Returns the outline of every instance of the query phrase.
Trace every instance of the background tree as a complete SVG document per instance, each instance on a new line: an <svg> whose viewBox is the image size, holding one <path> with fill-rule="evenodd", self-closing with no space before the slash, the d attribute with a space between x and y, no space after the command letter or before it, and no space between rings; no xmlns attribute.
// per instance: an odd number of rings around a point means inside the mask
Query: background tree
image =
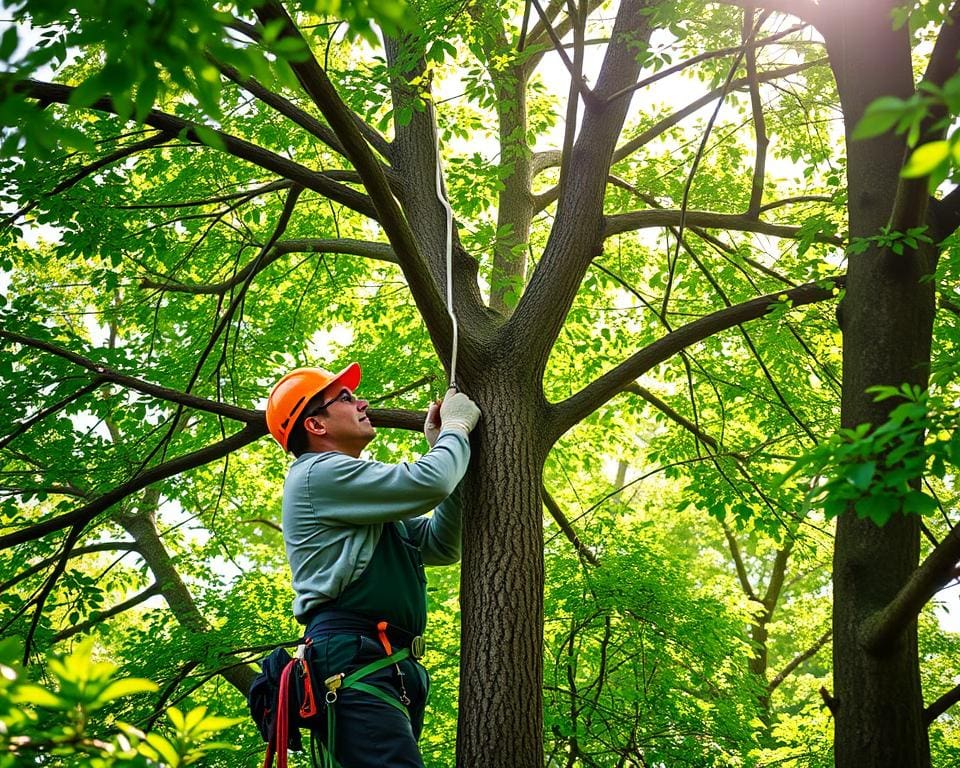
<svg viewBox="0 0 960 768"><path fill-rule="evenodd" d="M228 10L131 1L98 8L20 3L42 36L21 54L17 31L4 33L4 145L8 290L0 334L13 352L0 361L6 391L4 454L4 625L24 635L28 650L94 627L123 657L165 672L156 714L168 700L203 696L201 685L220 674L242 690L252 672L243 662L297 631L288 618L276 521L283 458L265 444L261 405L272 381L293 365L355 357L365 366L364 392L387 394L372 414L378 427L419 428L424 406L451 372L454 335L445 295L449 277L458 325L456 381L484 410L468 478L460 605L458 765L542 765L546 729L551 762L610 764L744 754L797 742L780 734L775 690L827 642L823 626L777 645L778 673L769 664L770 630L791 560L818 561L807 528L827 525L802 507L802 492L775 482L795 457L823 443L835 425L882 424L895 401L876 402L871 385L927 384L938 260L957 222L953 194L930 206L926 181L900 179L907 141L896 132L860 142L852 132L874 98L915 93L914 65L938 88L956 72L956 40L939 7L892 3L658 3L419 4L398 15L393 3L346 4L347 34L320 3L241 3ZM917 507L854 506L841 518L835 552L834 685L838 765L930 764L926 728L942 707L923 708L915 623L923 604L952 576L958 553L947 499L930 558L920 569ZM636 474L647 503L611 507L581 534L567 510L624 489L604 489L603 457L658 466L673 493ZM645 510L665 497L718 518L707 543L661 547L642 534ZM847 241L853 244L842 307L843 385L831 308ZM726 548L728 587L742 594L707 621L706 603L723 583L709 558ZM544 506L578 557L544 556ZM378 455L410 454L404 437L389 433ZM177 620L160 611L123 618L159 594ZM848 144L841 153L831 122L842 113ZM655 707L621 694L631 689L650 693ZM658 550L673 563L651 576ZM952 265L937 274L949 296ZM935 139L936 113L922 127ZM886 721L896 696L897 728ZM936 331L952 339L953 318Z"/></svg>

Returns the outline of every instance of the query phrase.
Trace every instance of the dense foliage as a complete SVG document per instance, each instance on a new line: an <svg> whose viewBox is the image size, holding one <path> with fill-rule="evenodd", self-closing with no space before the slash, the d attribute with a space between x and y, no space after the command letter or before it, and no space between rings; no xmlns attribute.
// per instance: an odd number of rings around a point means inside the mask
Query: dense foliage
<svg viewBox="0 0 960 768"><path fill-rule="evenodd" d="M257 657L297 636L278 519L285 458L267 438L261 411L270 384L294 365L360 363L380 434L370 454L384 460L414 459L424 448L416 417L445 389L450 352L442 305L417 281L424 276L443 297L446 277L436 189L415 182L433 176L436 151L454 217L455 278L469 356L493 337L498 354L527 357L502 327L554 303L564 308L540 372L544 401L584 411L548 446L536 514L543 500L543 753L550 766L832 766L831 564L834 516L853 513L882 525L894 516L923 515L925 555L955 535L960 276L954 236L939 239L931 387L892 382L874 394L895 403L889 422L839 430L842 358L836 311L848 258L882 248L902 255L935 243L928 226L848 237L848 182L837 91L820 31L803 20L808 3L582 2L249 2L214 4L133 0L56 4L19 0L2 36L0 354L0 628L20 644L0 646L0 742L16 762L30 739L45 765L75 764L76 750L99 763L258 765L263 751L241 695ZM422 748L428 766L454 765L458 722L475 716L459 694L461 632L485 632L460 614L458 567L431 572L429 664L434 684ZM943 626L934 600L919 614L923 688L928 705L955 691L960 636ZM880 104L864 136L902 129L923 146L930 111L952 107L952 86ZM625 47L640 71L629 92L598 97L602 56L623 7L636 13ZM936 3L896 3L922 70L947 11ZM581 238L583 271L565 307L562 286L536 294L560 241ZM521 443L547 427L523 421L523 403L508 394L482 400L486 421ZM609 168L588 165L592 147L579 134L628 101ZM932 765L952 766L960 754L960 726L947 710L930 727ZM914 176L949 178L953 136L913 161ZM564 200L592 180L575 176L579 167L599 169L602 193L589 217ZM475 696L491 698L516 682L494 673ZM84 673L103 684L71 699L67 684ZM486 573L509 567L501 550L482 553ZM491 503L509 520L525 502L515 504ZM608 383L619 364L628 365L623 384ZM475 292L483 311L464 308Z"/></svg>

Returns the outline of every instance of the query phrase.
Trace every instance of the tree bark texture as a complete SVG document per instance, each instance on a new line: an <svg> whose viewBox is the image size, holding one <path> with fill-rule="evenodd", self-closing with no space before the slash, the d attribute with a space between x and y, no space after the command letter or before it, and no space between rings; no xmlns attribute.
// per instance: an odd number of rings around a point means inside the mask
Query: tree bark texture
<svg viewBox="0 0 960 768"><path fill-rule="evenodd" d="M923 712L915 620L895 641L873 652L864 648L864 629L870 617L887 605L917 567L919 555L919 518L897 514L883 527L857 516L852 507L838 519L834 556L834 628L835 763L838 768L927 768L931 763ZM896 401L877 402L867 389L874 385L927 384L935 296L932 281L923 279L930 270L931 254L922 250L898 254L872 246L860 255L850 254L846 296L842 303L843 358L842 427L883 423ZM907 29L892 30L890 17L893 1L860 0L832 4L825 12L824 33L843 108L847 133L850 238L877 236L890 221L900 184L899 175L905 148L900 136L889 134L870 140L852 140L851 134L869 103L882 95L908 96L914 90ZM907 226L923 225L921 218Z"/></svg>
<svg viewBox="0 0 960 768"><path fill-rule="evenodd" d="M541 768L543 764L542 662L544 566L540 482L546 450L538 443L538 408L531 403L531 389L509 374L510 361L506 359L498 366L466 382L465 390L479 402L483 415L473 437L473 457L465 488L464 544L461 587L462 633L457 766L515 768Z"/></svg>

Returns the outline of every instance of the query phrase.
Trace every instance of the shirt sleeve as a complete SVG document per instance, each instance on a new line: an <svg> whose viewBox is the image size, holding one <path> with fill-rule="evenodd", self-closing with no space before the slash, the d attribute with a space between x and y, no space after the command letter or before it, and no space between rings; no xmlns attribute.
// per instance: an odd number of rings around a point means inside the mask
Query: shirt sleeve
<svg viewBox="0 0 960 768"><path fill-rule="evenodd" d="M424 565L447 565L459 561L461 552L462 516L462 483L436 509L433 515L428 517L422 516L405 521L404 525L412 539L419 545Z"/></svg>
<svg viewBox="0 0 960 768"><path fill-rule="evenodd" d="M441 433L432 449L416 461L393 464L364 460L333 452L320 454L310 468L308 484L315 514L324 520L345 525L368 525L407 519L425 514L437 507L453 493L466 471L470 453L468 438L457 430L448 430ZM442 534L445 544L439 544L441 549L449 547L450 532ZM454 516L451 512L441 512L441 519L450 522ZM459 504L455 516L459 521ZM444 528L442 521L437 527Z"/></svg>

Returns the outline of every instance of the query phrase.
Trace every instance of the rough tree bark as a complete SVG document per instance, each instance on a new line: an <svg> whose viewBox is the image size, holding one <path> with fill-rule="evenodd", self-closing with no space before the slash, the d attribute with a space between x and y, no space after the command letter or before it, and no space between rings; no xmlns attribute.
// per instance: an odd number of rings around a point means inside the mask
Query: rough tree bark
<svg viewBox="0 0 960 768"><path fill-rule="evenodd" d="M872 616L889 604L916 570L920 551L919 517L897 514L883 527L858 517L852 508L838 519L834 557L834 673L835 759L837 768L925 768L931 764L920 680L915 614L888 643L867 649L864 632ZM885 225L897 232L925 224L927 199L924 183L899 179L906 147L901 136L889 134L866 141L854 140L851 135L868 104L882 95L908 97L914 90L908 28L892 29L891 13L897 1L857 0L821 6L820 30L824 34L845 117L849 196L848 209L850 238L867 238L877 235ZM932 275L937 257L932 247L898 253L872 246L860 255L849 254L847 292L840 311L843 348L842 426L850 428L866 423L876 425L884 422L895 403L876 401L867 389L875 385L927 384L935 302Z"/></svg>

